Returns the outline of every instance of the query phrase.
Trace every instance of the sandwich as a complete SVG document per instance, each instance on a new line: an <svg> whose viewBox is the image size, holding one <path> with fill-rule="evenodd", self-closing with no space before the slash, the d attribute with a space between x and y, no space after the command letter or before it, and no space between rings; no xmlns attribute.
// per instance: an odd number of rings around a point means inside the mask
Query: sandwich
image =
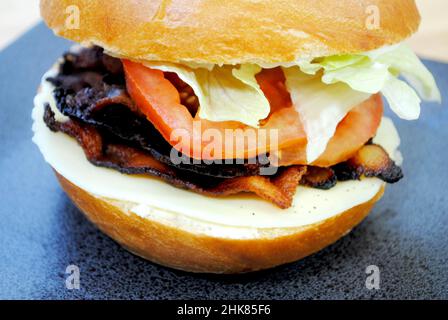
<svg viewBox="0 0 448 320"><path fill-rule="evenodd" d="M396 183L403 177L399 135L391 119L383 115L387 107L400 121L419 119L421 100L440 101L440 93L432 75L404 41L418 29L420 16L413 0L321 0L248 1L188 0L41 0L40 7L44 22L58 35L78 43L64 54L42 78L32 113L34 140L67 195L93 224L132 253L164 266L199 273L242 273L266 269L301 259L326 247L345 235L365 218L383 194L387 184Z"/></svg>

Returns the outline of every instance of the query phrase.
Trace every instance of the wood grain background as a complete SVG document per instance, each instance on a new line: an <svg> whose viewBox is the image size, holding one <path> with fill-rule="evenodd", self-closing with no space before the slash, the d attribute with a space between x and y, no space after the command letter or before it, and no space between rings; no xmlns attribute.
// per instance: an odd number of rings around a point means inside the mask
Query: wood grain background
<svg viewBox="0 0 448 320"><path fill-rule="evenodd" d="M423 17L423 22L419 33L411 38L409 42L417 53L423 57L441 61L448 62L448 0L416 0L419 6ZM34 25L39 22L39 17L38 0L0 0L0 50L8 45L23 33Z"/></svg>

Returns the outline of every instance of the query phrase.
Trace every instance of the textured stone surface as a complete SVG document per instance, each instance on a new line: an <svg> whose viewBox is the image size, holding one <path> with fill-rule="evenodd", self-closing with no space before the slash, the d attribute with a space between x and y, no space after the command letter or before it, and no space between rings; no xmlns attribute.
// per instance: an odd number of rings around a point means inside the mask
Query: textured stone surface
<svg viewBox="0 0 448 320"><path fill-rule="evenodd" d="M51 170L45 163L37 148L31 141L31 116L32 100L41 76L70 44L55 37L41 24L0 54L0 218L0 298L50 299L109 298L123 299L220 298L290 299L403 298L448 298L448 206L447 201L448 179L447 162L448 116L448 65L427 62L437 79L445 98L444 107L425 103L420 122L396 121L403 140L402 152L405 156L404 170L406 177L402 182L389 188L384 198L376 207L370 217L350 234L325 250L299 262L268 271L240 276L219 276L193 275L170 270L147 262L127 252L93 227L77 210L59 188ZM365 288L365 267L373 264L379 266L381 271L381 290L371 292ZM65 287L65 267L70 264L79 265L81 290L68 291Z"/></svg>

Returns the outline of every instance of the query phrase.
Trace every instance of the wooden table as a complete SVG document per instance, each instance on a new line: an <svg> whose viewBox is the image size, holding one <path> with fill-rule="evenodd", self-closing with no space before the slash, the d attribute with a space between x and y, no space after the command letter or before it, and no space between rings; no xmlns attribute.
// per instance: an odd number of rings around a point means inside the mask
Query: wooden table
<svg viewBox="0 0 448 320"><path fill-rule="evenodd" d="M448 12L448 0L417 0L419 6L423 17L423 22L419 33L411 38L410 42L415 51L423 57L441 61L448 62L448 19L446 15ZM0 0L0 50L6 46L28 29L39 22L38 0Z"/></svg>

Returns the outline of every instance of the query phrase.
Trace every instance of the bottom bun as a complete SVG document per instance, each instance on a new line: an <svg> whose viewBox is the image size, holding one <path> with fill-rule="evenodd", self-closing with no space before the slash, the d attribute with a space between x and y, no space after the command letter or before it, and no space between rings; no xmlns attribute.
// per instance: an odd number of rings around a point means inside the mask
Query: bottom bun
<svg viewBox="0 0 448 320"><path fill-rule="evenodd" d="M374 205L382 196L384 192L383 186L374 198L339 214L314 224L295 228L283 228L263 229L257 237L245 239L234 239L207 235L200 232L196 233L136 215L129 210L132 204L121 201L94 196L90 193L80 188L59 174L55 171L57 177L62 187L79 209L101 230L131 252L139 256L159 264L184 271L203 273L222 273L229 274L250 272L274 267L283 264L296 261L320 250L333 243L345 235L366 217Z"/></svg>

